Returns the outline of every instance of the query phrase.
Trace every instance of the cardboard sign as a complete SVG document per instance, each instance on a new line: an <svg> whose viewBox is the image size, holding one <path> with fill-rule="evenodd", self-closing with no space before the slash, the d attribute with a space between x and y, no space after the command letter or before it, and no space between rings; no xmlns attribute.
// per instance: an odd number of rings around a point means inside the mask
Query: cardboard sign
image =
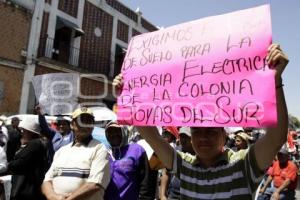
<svg viewBox="0 0 300 200"><path fill-rule="evenodd" d="M71 73L50 73L52 74L39 75L34 77L32 82L34 87L36 97L43 112L52 115L57 115L67 113L71 113L77 107L78 103L77 103L79 79L79 74Z"/></svg>
<svg viewBox="0 0 300 200"><path fill-rule="evenodd" d="M160 125L189 126L219 127L234 126L249 126L253 127L270 126L276 124L276 111L274 71L267 66L266 61L267 50L272 40L270 11L269 5L257 7L222 15L210 17L174 26L154 32L140 35L133 38L130 43L122 67L122 72L124 79L124 84L122 93L118 99L118 119L120 123L151 126Z"/></svg>

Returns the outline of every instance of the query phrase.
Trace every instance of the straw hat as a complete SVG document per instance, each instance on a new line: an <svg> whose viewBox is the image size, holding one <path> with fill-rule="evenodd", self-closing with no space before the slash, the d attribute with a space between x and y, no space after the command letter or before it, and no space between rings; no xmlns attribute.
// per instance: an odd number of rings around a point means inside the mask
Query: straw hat
<svg viewBox="0 0 300 200"><path fill-rule="evenodd" d="M240 132L235 136L239 136L240 137L248 143L249 141L250 139L251 141L251 137L247 134L244 132Z"/></svg>

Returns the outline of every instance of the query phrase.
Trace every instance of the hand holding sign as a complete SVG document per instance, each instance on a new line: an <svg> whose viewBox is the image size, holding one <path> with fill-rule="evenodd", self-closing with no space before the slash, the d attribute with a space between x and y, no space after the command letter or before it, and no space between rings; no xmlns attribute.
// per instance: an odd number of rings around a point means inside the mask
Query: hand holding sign
<svg viewBox="0 0 300 200"><path fill-rule="evenodd" d="M289 61L288 58L283 52L278 44L272 44L268 49L268 54L266 58L267 60L269 65L274 65L275 67L276 73L275 78L276 76L276 85L279 86L278 84L281 84L281 76L285 68Z"/></svg>
<svg viewBox="0 0 300 200"><path fill-rule="evenodd" d="M73 73L50 73L52 74L47 74L35 76L32 81L35 91L36 97L39 103L39 105L43 113L48 113L46 114L54 115L68 113L72 112L76 108L78 103L79 83L79 74Z"/></svg>
<svg viewBox="0 0 300 200"><path fill-rule="evenodd" d="M281 84L281 75L283 72L289 61L288 58L284 52L283 52L278 44L271 44L268 49L268 53L266 58L268 62L269 65L275 65L276 73L276 87L279 87L283 85L280 85ZM122 92L122 88L124 84L124 82L122 74L119 74L114 78L113 83L114 89L120 93ZM280 83L277 82L279 82L280 80Z"/></svg>
<svg viewBox="0 0 300 200"><path fill-rule="evenodd" d="M115 90L117 94L120 94L122 89L123 83L123 78L122 74L118 74L114 79L112 84L114 89L114 92Z"/></svg>
<svg viewBox="0 0 300 200"><path fill-rule="evenodd" d="M35 108L36 113L39 115L43 115L41 109L42 108L38 105L36 105Z"/></svg>

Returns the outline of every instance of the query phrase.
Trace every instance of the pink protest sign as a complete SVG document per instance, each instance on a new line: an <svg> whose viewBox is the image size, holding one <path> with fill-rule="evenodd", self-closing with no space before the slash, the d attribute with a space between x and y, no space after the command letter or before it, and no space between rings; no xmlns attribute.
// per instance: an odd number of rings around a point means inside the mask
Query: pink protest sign
<svg viewBox="0 0 300 200"><path fill-rule="evenodd" d="M130 43L122 67L122 72L124 79L123 91L118 99L118 119L120 123L151 126L160 125L218 127L222 126L248 126L252 127L271 126L277 122L275 92L274 71L267 66L266 61L267 50L272 40L270 11L269 4L258 7L239 11L217 16L210 17L174 26L154 32L141 35L133 38Z"/></svg>

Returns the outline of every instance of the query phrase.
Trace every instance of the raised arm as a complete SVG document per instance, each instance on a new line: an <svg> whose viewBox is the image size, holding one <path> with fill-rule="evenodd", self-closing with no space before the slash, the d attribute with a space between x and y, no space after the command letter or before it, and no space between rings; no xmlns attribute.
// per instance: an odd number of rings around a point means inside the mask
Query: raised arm
<svg viewBox="0 0 300 200"><path fill-rule="evenodd" d="M138 168L139 173L138 174L140 186L139 191L139 199L142 200L150 200L155 198L151 189L151 182L152 178L150 172L150 168L147 155L145 151L140 158L139 161L139 170Z"/></svg>
<svg viewBox="0 0 300 200"><path fill-rule="evenodd" d="M162 162L166 168L171 170L173 166L174 152L173 148L160 136L158 131L156 127L137 127L138 130L141 135L149 144L154 151L155 153Z"/></svg>
<svg viewBox="0 0 300 200"><path fill-rule="evenodd" d="M161 181L160 188L161 186L160 193L160 199L162 200L166 200L168 199L167 196L168 187L170 183L171 179L170 181L170 173L166 170L164 169L161 177Z"/></svg>
<svg viewBox="0 0 300 200"><path fill-rule="evenodd" d="M258 166L261 170L265 169L270 165L276 154L282 146L287 140L288 126L288 113L287 109L284 95L281 75L289 61L287 57L280 48L280 46L276 44L272 44L268 49L268 53L267 60L269 64L275 66L276 73L275 78L276 90L277 112L277 116L278 122L277 126L272 128L268 128L265 136L256 142L254 146L254 150L256 159Z"/></svg>
<svg viewBox="0 0 300 200"><path fill-rule="evenodd" d="M56 133L53 129L49 128L49 127L46 120L45 116L42 114L39 106L35 106L37 107L35 109L38 115L38 119L41 130L41 132L44 136L50 140L52 140Z"/></svg>

